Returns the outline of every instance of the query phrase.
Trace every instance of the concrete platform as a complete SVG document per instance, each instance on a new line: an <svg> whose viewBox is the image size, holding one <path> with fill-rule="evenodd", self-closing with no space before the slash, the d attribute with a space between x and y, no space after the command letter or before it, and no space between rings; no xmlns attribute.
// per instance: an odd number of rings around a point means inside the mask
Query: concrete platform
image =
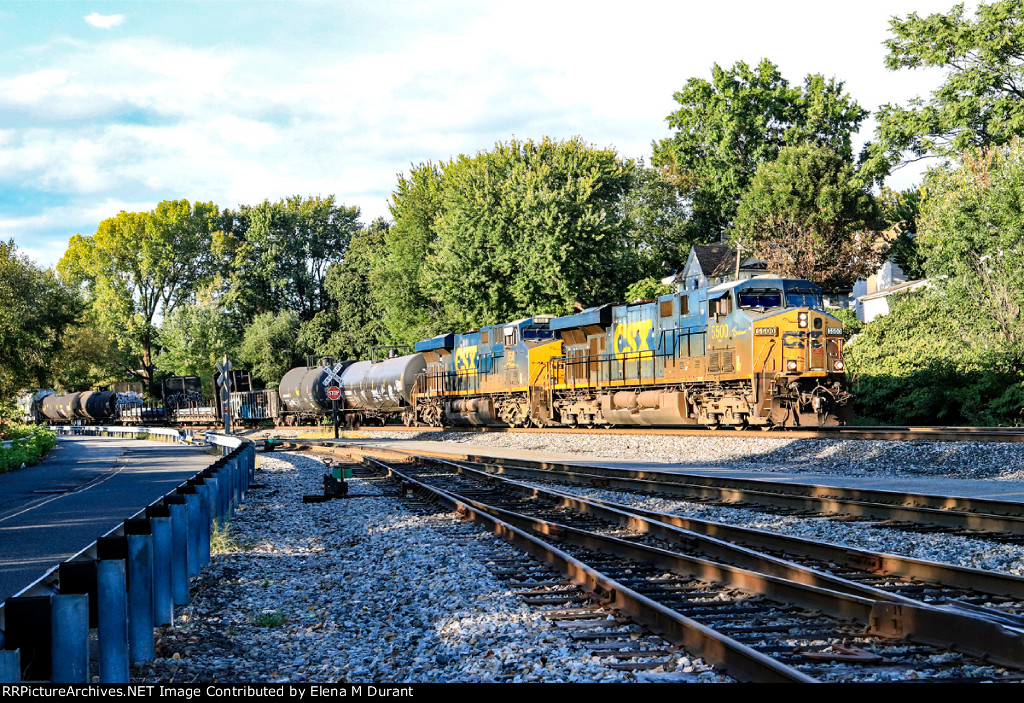
<svg viewBox="0 0 1024 703"><path fill-rule="evenodd" d="M61 436L55 449L38 465L0 475L0 602L42 576L52 566L73 555L132 515L215 461L216 457L205 448L151 441L114 438Z"/></svg>
<svg viewBox="0 0 1024 703"><path fill-rule="evenodd" d="M583 456L576 453L554 452L497 447L461 442L362 438L328 441L348 444L387 447L409 451L430 451L469 454L510 459L518 458L532 460L642 470L806 484L955 496L1011 501L1024 503L1024 481L992 479L965 479L930 477L854 476L805 472L765 471L717 466L687 465Z"/></svg>

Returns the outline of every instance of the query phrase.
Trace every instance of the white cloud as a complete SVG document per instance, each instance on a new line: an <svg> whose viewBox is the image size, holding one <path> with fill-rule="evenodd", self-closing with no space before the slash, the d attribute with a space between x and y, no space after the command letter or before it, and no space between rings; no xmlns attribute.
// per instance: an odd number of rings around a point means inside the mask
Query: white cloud
<svg viewBox="0 0 1024 703"><path fill-rule="evenodd" d="M120 25L124 20L124 16L119 14L113 15L102 15L94 12L84 17L85 21L92 26L103 29L108 29Z"/></svg>

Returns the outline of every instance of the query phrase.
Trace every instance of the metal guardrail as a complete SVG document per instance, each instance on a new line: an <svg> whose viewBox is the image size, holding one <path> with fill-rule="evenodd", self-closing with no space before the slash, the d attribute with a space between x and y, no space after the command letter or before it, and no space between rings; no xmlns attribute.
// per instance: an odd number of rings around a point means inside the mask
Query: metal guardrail
<svg viewBox="0 0 1024 703"><path fill-rule="evenodd" d="M0 605L0 682L49 681L57 683L89 683L90 670L90 632L95 631L98 642L98 666L100 683L128 683L129 666L154 659L154 627L172 623L174 606L189 603L189 579L199 575L201 566L210 562L210 541L215 521L229 520L255 475L255 447L249 440L207 432L206 441L225 448L225 455L162 497L153 502ZM57 429L68 434L93 434L134 437L142 433L175 441L191 441L190 434L158 428L91 427L64 426Z"/></svg>
<svg viewBox="0 0 1024 703"><path fill-rule="evenodd" d="M12 447L14 443L18 442L22 442L30 439L35 436L35 432L30 433L30 434L23 437L13 439L0 442L0 448L8 448Z"/></svg>

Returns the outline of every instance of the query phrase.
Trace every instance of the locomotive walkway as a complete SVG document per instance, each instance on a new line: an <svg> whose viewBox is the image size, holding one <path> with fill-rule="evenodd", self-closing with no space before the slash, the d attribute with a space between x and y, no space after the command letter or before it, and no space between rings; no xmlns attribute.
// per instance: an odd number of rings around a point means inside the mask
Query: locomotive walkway
<svg viewBox="0 0 1024 703"><path fill-rule="evenodd" d="M210 464L215 458L203 448L152 441L110 438L61 436L55 449L40 464L0 475L0 603L41 576L55 564L70 557L121 522L124 518L166 493Z"/></svg>

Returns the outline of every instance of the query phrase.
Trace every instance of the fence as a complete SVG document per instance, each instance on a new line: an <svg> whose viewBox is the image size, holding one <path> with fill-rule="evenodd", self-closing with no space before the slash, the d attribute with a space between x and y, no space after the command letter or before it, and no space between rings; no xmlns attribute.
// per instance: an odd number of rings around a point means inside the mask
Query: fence
<svg viewBox="0 0 1024 703"><path fill-rule="evenodd" d="M227 453L204 470L149 505L0 605L0 682L47 681L58 683L88 683L90 674L90 638L93 631L98 639L98 674L101 683L128 683L129 666L154 658L154 627L172 623L174 606L188 603L190 578L199 575L200 567L210 561L210 541L213 522L229 519L254 478L256 450L251 442L238 438L207 433L206 439L224 448ZM58 427L69 434L96 434L134 437L144 433L156 438L182 442L192 437L175 430L115 427Z"/></svg>

